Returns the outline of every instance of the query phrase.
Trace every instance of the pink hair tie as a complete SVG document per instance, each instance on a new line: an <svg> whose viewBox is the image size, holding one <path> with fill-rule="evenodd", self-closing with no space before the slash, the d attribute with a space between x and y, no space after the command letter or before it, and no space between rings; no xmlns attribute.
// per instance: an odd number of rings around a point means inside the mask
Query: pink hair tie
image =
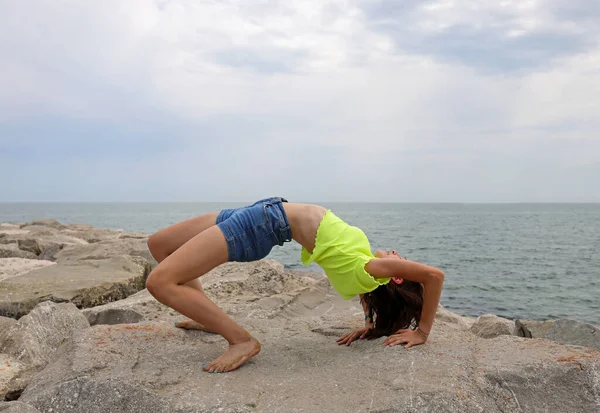
<svg viewBox="0 0 600 413"><path fill-rule="evenodd" d="M392 277L391 279L394 283L398 284L398 285L403 283L403 278L396 277Z"/></svg>

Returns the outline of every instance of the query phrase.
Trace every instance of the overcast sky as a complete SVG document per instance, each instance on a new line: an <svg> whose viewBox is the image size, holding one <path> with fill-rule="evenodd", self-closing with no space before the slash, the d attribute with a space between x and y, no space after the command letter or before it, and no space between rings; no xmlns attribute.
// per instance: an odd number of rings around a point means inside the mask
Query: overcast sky
<svg viewBox="0 0 600 413"><path fill-rule="evenodd" d="M307 1L91 0L0 0L0 201L249 201L279 194L293 201L600 202L600 8L596 0L428 1L311 0Z"/></svg>

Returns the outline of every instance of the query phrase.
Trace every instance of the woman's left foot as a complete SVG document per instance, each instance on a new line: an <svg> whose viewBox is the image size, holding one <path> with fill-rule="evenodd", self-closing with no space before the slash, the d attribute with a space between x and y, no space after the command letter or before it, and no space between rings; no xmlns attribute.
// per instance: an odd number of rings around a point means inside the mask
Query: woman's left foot
<svg viewBox="0 0 600 413"><path fill-rule="evenodd" d="M197 322L193 320L186 320L184 321L176 322L175 325L176 327L189 330L199 330L211 333L215 333L200 323Z"/></svg>

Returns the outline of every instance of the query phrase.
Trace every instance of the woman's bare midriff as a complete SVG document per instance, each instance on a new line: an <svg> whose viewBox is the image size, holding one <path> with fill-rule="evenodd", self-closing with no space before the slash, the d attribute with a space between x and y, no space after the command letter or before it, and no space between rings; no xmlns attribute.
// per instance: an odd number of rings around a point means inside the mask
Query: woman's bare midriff
<svg viewBox="0 0 600 413"><path fill-rule="evenodd" d="M292 232L293 239L300 244L310 252L314 251L317 230L327 210L327 209L321 206L308 204L288 203L282 203L287 216Z"/></svg>

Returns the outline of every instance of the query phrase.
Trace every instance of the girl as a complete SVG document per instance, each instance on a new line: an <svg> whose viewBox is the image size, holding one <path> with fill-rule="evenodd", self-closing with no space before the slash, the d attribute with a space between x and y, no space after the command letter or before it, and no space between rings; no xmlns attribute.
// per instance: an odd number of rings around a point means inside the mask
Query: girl
<svg viewBox="0 0 600 413"><path fill-rule="evenodd" d="M347 224L325 208L316 205L289 203L285 199L277 197L261 200L250 206L201 215L166 228L150 236L148 243L149 249L159 264L147 278L146 287L157 300L191 319L176 325L183 328L195 328L220 334L228 341L229 346L226 352L202 369L209 372L227 372L235 369L260 352L260 343L205 296L198 277L228 261L246 262L259 260L267 256L273 247L294 240L302 246L302 263L308 265L314 261L323 268L334 288L347 300L359 294L365 313L365 327L354 331L337 340L339 344L349 344L358 338L389 336L383 343L391 346L404 343L406 348L426 342L431 329L441 293L444 275L439 269L403 259L394 251L376 251L373 256L367 237L361 230ZM407 329L414 324L417 329Z"/></svg>

